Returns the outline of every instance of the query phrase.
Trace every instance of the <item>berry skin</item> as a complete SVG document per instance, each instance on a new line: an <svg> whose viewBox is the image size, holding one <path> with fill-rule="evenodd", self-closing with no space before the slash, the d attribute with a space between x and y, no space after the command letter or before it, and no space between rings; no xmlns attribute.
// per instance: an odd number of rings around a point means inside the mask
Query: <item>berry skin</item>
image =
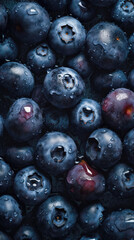
<svg viewBox="0 0 134 240"><path fill-rule="evenodd" d="M83 160L78 164L76 165L68 172L66 179L67 186L69 191L76 200L84 201L88 201L98 199L98 198L105 190L105 180L103 176L104 175L102 175L92 168Z"/></svg>
<svg viewBox="0 0 134 240"><path fill-rule="evenodd" d="M49 33L49 43L52 49L57 53L63 56L63 55L67 56L75 54L79 52L83 46L85 42L86 36L86 32L82 24L76 19L72 17L68 16L64 16L55 20L52 24Z"/></svg>
<svg viewBox="0 0 134 240"><path fill-rule="evenodd" d="M133 129L129 131L124 138L123 146L125 158L130 164L134 165L134 129Z"/></svg>
<svg viewBox="0 0 134 240"><path fill-rule="evenodd" d="M73 131L74 131L78 134L76 135L84 136L82 135L87 135L97 128L102 124L101 107L99 103L91 99L82 99L75 107L72 111L70 119Z"/></svg>
<svg viewBox="0 0 134 240"><path fill-rule="evenodd" d="M7 148L6 157L6 158L8 162L9 163L10 163L13 168L17 169L21 169L28 166L33 164L34 152L32 148L28 146L21 146L23 147L19 146L21 147L11 147Z"/></svg>
<svg viewBox="0 0 134 240"><path fill-rule="evenodd" d="M5 126L10 136L15 140L20 142L24 142L27 141L40 134L43 122L43 120L40 108L39 107L34 101L28 98L21 98L17 100L16 100L10 108L5 121Z"/></svg>
<svg viewBox="0 0 134 240"><path fill-rule="evenodd" d="M116 196L118 196L122 198L125 198L134 196L134 170L130 166L120 163L122 164L117 164L110 172L108 177L107 184L110 191Z"/></svg>
<svg viewBox="0 0 134 240"><path fill-rule="evenodd" d="M48 31L50 27L50 20L47 11L38 4L34 2L18 2L20 3L16 3L10 12L10 26L12 33L12 34L18 41L22 42L23 45L25 43L30 44L35 44L45 40L47 36Z"/></svg>
<svg viewBox="0 0 134 240"><path fill-rule="evenodd" d="M127 58L128 54L128 42L126 37L124 33L119 27L112 23L106 22L100 22L92 27L89 31L87 35L86 43L86 47L89 59L96 65L101 68L107 70L111 70L116 69L121 65L124 63Z"/></svg>
<svg viewBox="0 0 134 240"><path fill-rule="evenodd" d="M63 14L66 9L68 4L68 0L52 0L54 1L48 0L42 0L42 2L45 7L52 15L56 15Z"/></svg>
<svg viewBox="0 0 134 240"><path fill-rule="evenodd" d="M44 94L47 100L53 105L58 108L70 108L74 106L79 102L82 97L84 93L85 88L85 84L80 75L74 70L70 68L65 67L61 67L52 70L48 73L47 74L44 81Z"/></svg>
<svg viewBox="0 0 134 240"><path fill-rule="evenodd" d="M4 5L0 4L0 33L5 31L7 26L8 16L8 14L6 8L5 9Z"/></svg>
<svg viewBox="0 0 134 240"><path fill-rule="evenodd" d="M17 202L12 196L8 195L4 195L0 197L0 226L7 231L12 231L17 227L19 226L22 220L22 216L21 211Z"/></svg>
<svg viewBox="0 0 134 240"><path fill-rule="evenodd" d="M0 240L11 240L11 239L8 235L3 232L0 231Z"/></svg>
<svg viewBox="0 0 134 240"><path fill-rule="evenodd" d="M112 5L118 1L116 0L93 0L95 1L91 0L89 0L87 1L94 5L100 7L107 7L111 5Z"/></svg>
<svg viewBox="0 0 134 240"><path fill-rule="evenodd" d="M99 72L94 76L93 81L93 86L96 92L101 93L103 95L108 94L111 90L119 88L123 88L127 86L128 80L126 74L121 70L116 70L114 71L109 73L105 72Z"/></svg>
<svg viewBox="0 0 134 240"><path fill-rule="evenodd" d="M20 97L29 97L33 89L34 85L34 79L29 69L24 65L20 63L16 62L6 62L8 63L4 63L1 67L0 65L0 86L7 90L9 95L13 97L19 98Z"/></svg>
<svg viewBox="0 0 134 240"><path fill-rule="evenodd" d="M53 176L54 175L56 176L62 174L67 171L74 165L75 161L77 158L77 148L75 143L72 138L65 134L60 132L50 132L46 134L39 140L39 141L36 148L36 163L39 168L43 171L48 173Z"/></svg>
<svg viewBox="0 0 134 240"><path fill-rule="evenodd" d="M43 109L49 106L50 105L46 99L44 95L44 90L41 84L37 85L36 85L33 90L32 95L32 99L41 107L39 108L43 108Z"/></svg>
<svg viewBox="0 0 134 240"><path fill-rule="evenodd" d="M67 59L67 66L74 69L76 71L84 78L86 78L90 76L91 76L91 75L93 71L93 70L90 63L89 62L86 57L84 53L83 52L79 53L80 54L73 56L75 57L71 57Z"/></svg>
<svg viewBox="0 0 134 240"><path fill-rule="evenodd" d="M103 224L103 228L104 232L103 236L105 236L107 240L113 240L117 239L120 240L124 239L129 240L131 239L132 240L134 239L134 211L133 211L129 209L125 209L121 211L116 211L111 213L104 221Z"/></svg>
<svg viewBox="0 0 134 240"><path fill-rule="evenodd" d="M46 72L48 68L53 68L56 62L56 57L52 50L49 47L46 43L42 43L35 48L29 51L27 55L27 65L31 70L34 73L38 75Z"/></svg>
<svg viewBox="0 0 134 240"><path fill-rule="evenodd" d="M99 234L93 234L89 236L83 236L79 239L82 240L101 240L101 236L100 238Z"/></svg>
<svg viewBox="0 0 134 240"><path fill-rule="evenodd" d="M17 231L14 237L14 240L40 240L40 238L38 234L33 227L26 225L22 225Z"/></svg>
<svg viewBox="0 0 134 240"><path fill-rule="evenodd" d="M87 22L91 20L92 20L95 15L95 11L93 7L88 3L87 2L86 0L72 0L70 4L70 5L69 9L72 14L82 22Z"/></svg>
<svg viewBox="0 0 134 240"><path fill-rule="evenodd" d="M129 48L130 56L132 56L133 58L134 54L134 32L130 37L128 41L129 41Z"/></svg>
<svg viewBox="0 0 134 240"><path fill-rule="evenodd" d="M2 37L0 39L0 63L4 63L6 61L11 61L15 60L18 54L18 48L16 44L12 38L11 37L5 38L3 34Z"/></svg>
<svg viewBox="0 0 134 240"><path fill-rule="evenodd" d="M69 203L64 197L57 195L55 196L49 197L46 201L42 203L38 210L37 215L37 224L39 229L43 236L46 234L48 235L48 233L50 237L56 237L59 239L60 237L64 237L66 235L71 231L75 224L77 219L77 212L74 206Z"/></svg>
<svg viewBox="0 0 134 240"><path fill-rule="evenodd" d="M95 167L105 171L107 171L114 165L119 162L120 159L122 154L122 143L120 139L117 134L109 129L103 128L102 128L94 131L89 137L87 141L86 148L86 155L89 159L90 163L95 166Z"/></svg>
<svg viewBox="0 0 134 240"><path fill-rule="evenodd" d="M134 127L134 92L131 91L131 90L124 88L119 88L109 93L103 101L102 104L103 117L106 124L107 124L113 129L120 132L122 135L130 129Z"/></svg>
<svg viewBox="0 0 134 240"><path fill-rule="evenodd" d="M87 233L90 232L96 231L97 228L101 225L103 218L103 213L104 209L102 205L98 203L90 205L89 205L85 207L80 211L79 220L80 225L83 231Z"/></svg>
<svg viewBox="0 0 134 240"><path fill-rule="evenodd" d="M36 170L34 166L30 166L28 167L23 169L18 172L15 177L14 182L14 191L19 200L24 204L33 206L38 204L42 202L46 199L47 199L51 191L51 184L48 178L46 177Z"/></svg>
<svg viewBox="0 0 134 240"><path fill-rule="evenodd" d="M7 193L12 186L13 182L14 173L10 166L1 158L0 159L0 194Z"/></svg>
<svg viewBox="0 0 134 240"><path fill-rule="evenodd" d="M128 31L129 31L131 28L133 32L134 18L134 4L133 0L118 0L113 9L112 13L112 17L117 24L120 25L120 26Z"/></svg>

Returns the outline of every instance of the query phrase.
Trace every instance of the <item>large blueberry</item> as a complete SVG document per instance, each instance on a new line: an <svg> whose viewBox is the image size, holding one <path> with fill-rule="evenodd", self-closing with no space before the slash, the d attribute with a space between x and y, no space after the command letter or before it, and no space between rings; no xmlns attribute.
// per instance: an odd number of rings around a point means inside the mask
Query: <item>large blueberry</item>
<svg viewBox="0 0 134 240"><path fill-rule="evenodd" d="M35 44L45 40L47 36L48 31L50 27L50 20L47 11L38 4L34 2L19 2L14 5L14 6L10 12L10 25L12 33L13 36L22 43Z"/></svg>
<svg viewBox="0 0 134 240"><path fill-rule="evenodd" d="M8 15L7 11L4 5L0 4L0 32L6 31L5 30L7 26L8 16Z"/></svg>
<svg viewBox="0 0 134 240"><path fill-rule="evenodd" d="M49 235L51 237L55 237L59 239L60 237L64 237L66 235L71 231L75 224L77 219L77 212L74 206L69 203L64 197L57 195L55 196L49 197L46 201L42 203L38 210L37 215L37 224L39 229L43 236L45 236L45 234Z"/></svg>
<svg viewBox="0 0 134 240"><path fill-rule="evenodd" d="M2 63L6 61L11 61L15 60L18 54L18 48L16 44L12 38L10 37L6 38L3 34L2 37L0 39L0 63Z"/></svg>
<svg viewBox="0 0 134 240"><path fill-rule="evenodd" d="M100 169L106 171L118 162L119 162L120 159L122 154L122 143L120 139L117 134L109 129L103 128L102 128L94 131L89 137L87 141L86 148L86 156L88 157L91 164Z"/></svg>
<svg viewBox="0 0 134 240"><path fill-rule="evenodd" d="M39 140L39 141L36 148L36 163L37 165L42 171L47 172L51 175L57 175L62 174L73 166L76 160L77 156L77 148L75 143L72 138L65 134L60 132L50 132L46 134Z"/></svg>
<svg viewBox="0 0 134 240"><path fill-rule="evenodd" d="M74 106L79 102L83 95L85 88L85 84L80 75L74 70L70 68L65 67L62 67L51 70L48 74L47 72L47 74L44 81L44 92L45 96L50 103L58 108L70 108Z"/></svg>
<svg viewBox="0 0 134 240"><path fill-rule="evenodd" d="M12 187L13 181L14 173L10 166L1 158L0 159L0 194L7 193L8 190Z"/></svg>
<svg viewBox="0 0 134 240"><path fill-rule="evenodd" d="M8 132L11 137L17 141L22 142L23 142L27 141L40 134L41 132L43 121L43 120L40 108L39 107L34 101L28 98L21 98L17 100L16 100L10 108L5 121L5 125Z"/></svg>
<svg viewBox="0 0 134 240"><path fill-rule="evenodd" d="M30 96L34 86L34 79L29 69L24 65L20 63L16 62L6 62L8 63L4 63L1 67L0 65L0 86L7 90L9 95L15 97L26 97Z"/></svg>
<svg viewBox="0 0 134 240"><path fill-rule="evenodd" d="M14 239L15 240L40 240L40 238L37 232L36 233L36 229L31 226L27 225L22 225L17 231L15 234Z"/></svg>
<svg viewBox="0 0 134 240"><path fill-rule="evenodd" d="M120 65L124 63L127 58L128 54L128 42L126 37L124 33L119 27L112 23L106 22L100 22L92 27L89 31L87 35L86 43L86 47L89 59L96 65L101 68L104 69L108 70L117 69Z"/></svg>
<svg viewBox="0 0 134 240"><path fill-rule="evenodd" d="M83 46L85 42L86 37L86 33L84 27L78 20L74 18L69 16L65 16L57 19L52 23L49 33L49 43L53 50L57 53L63 56L64 55L71 55L75 54L80 51Z"/></svg>

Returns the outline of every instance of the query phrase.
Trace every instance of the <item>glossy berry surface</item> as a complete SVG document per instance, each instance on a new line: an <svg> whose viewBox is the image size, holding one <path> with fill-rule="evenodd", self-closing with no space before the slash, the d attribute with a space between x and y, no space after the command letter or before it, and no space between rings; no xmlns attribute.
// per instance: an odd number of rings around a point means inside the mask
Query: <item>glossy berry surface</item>
<svg viewBox="0 0 134 240"><path fill-rule="evenodd" d="M79 219L80 223L80 225L85 232L92 232L96 230L101 224L103 220L103 213L104 209L102 205L98 203L94 204L92 204L85 207L80 211Z"/></svg>
<svg viewBox="0 0 134 240"><path fill-rule="evenodd" d="M51 175L57 175L62 174L71 168L74 164L77 157L77 148L75 143L72 138L65 134L60 132L49 132L44 135L39 141L36 148L36 163L39 168L43 171L48 173Z"/></svg>
<svg viewBox="0 0 134 240"><path fill-rule="evenodd" d="M4 5L2 4L0 4L0 33L6 30L8 18L8 14L6 9Z"/></svg>
<svg viewBox="0 0 134 240"><path fill-rule="evenodd" d="M39 107L33 100L26 98L22 98L17 100L16 100L10 108L6 118L5 125L8 132L11 137L17 141L22 142L28 141L29 140L39 134L41 131L42 126L43 122L41 111Z"/></svg>
<svg viewBox="0 0 134 240"><path fill-rule="evenodd" d="M41 205L38 210L37 215L37 222L39 230L41 230L43 234L47 233L48 234L52 237L61 237L67 235L71 230L74 226L76 222L77 218L77 212L74 206L69 203L64 197L57 195L49 198L44 202ZM49 223L49 224L46 223L50 222Z"/></svg>
<svg viewBox="0 0 134 240"><path fill-rule="evenodd" d="M14 173L9 164L7 164L1 157L0 159L0 194L7 193L7 190L8 192L11 186L12 186L13 182Z"/></svg>
<svg viewBox="0 0 134 240"><path fill-rule="evenodd" d="M109 70L116 69L125 62L126 59L128 54L128 42L126 37L124 33L119 27L112 23L106 22L100 22L92 27L89 31L87 35L86 43L86 47L89 58L94 64L103 69Z"/></svg>
<svg viewBox="0 0 134 240"><path fill-rule="evenodd" d="M34 2L18 2L12 9L10 13L10 23L12 34L17 40L23 43L31 44L35 44L45 40L47 36L48 31L50 27L50 20L47 11L38 4Z"/></svg>
<svg viewBox="0 0 134 240"><path fill-rule="evenodd" d="M40 240L39 236L35 229L33 227L26 225L22 225L17 231L14 237L14 240Z"/></svg>
<svg viewBox="0 0 134 240"><path fill-rule="evenodd" d="M11 37L5 38L3 35L0 39L0 63L4 63L6 61L11 61L15 60L18 54L18 48L14 40Z"/></svg>
<svg viewBox="0 0 134 240"><path fill-rule="evenodd" d="M100 128L91 133L91 134L88 138L86 145L86 155L89 159L90 163L94 166L101 169L102 170L107 171L114 165L119 162L120 159L122 154L122 143L120 139L117 134L109 129L105 128Z"/></svg>
<svg viewBox="0 0 134 240"><path fill-rule="evenodd" d="M114 129L122 133L124 133L130 129L134 127L134 92L128 89L124 88L119 88L114 91L109 93L103 101L102 104L102 109L105 122L113 129Z"/></svg>
<svg viewBox="0 0 134 240"><path fill-rule="evenodd" d="M34 79L31 72L30 71L27 67L20 63L16 62L7 62L0 66L0 86L4 88L4 89L8 91L8 93L10 96L19 97L25 96L26 97L30 96L34 86Z"/></svg>
<svg viewBox="0 0 134 240"><path fill-rule="evenodd" d="M84 201L88 201L96 199L105 191L105 179L102 174L98 173L95 169L91 168L83 159L79 164L75 165L68 173L66 179L68 190L76 200Z"/></svg>
<svg viewBox="0 0 134 240"><path fill-rule="evenodd" d="M83 80L79 74L74 70L70 68L64 67L59 67L61 68L56 68L52 70L48 73L47 74L44 80L44 94L47 100L53 105L58 108L64 109L65 108L70 108L77 104L83 96L85 88L85 84Z"/></svg>
<svg viewBox="0 0 134 240"><path fill-rule="evenodd" d="M123 238L128 240L131 239L133 240L134 232L134 224L133 226L134 218L134 211L133 211L129 209L124 209L126 210L112 212L105 220L103 224L103 227L106 239L110 240L119 239L119 240L123 239ZM104 234L103 235L104 237Z"/></svg>
<svg viewBox="0 0 134 240"><path fill-rule="evenodd" d="M0 226L7 231L11 231L20 225L20 224L22 220L22 214L18 203L12 196L8 195L2 195L0 198Z"/></svg>
<svg viewBox="0 0 134 240"><path fill-rule="evenodd" d="M91 99L82 99L76 106L72 111L71 115L70 120L73 130L74 131L79 135L87 135L93 131L95 129L101 126L102 122L101 109L101 107L98 102L95 101Z"/></svg>
<svg viewBox="0 0 134 240"><path fill-rule="evenodd" d="M51 26L49 33L49 43L52 48L52 49L56 51L56 53L67 56L75 54L81 50L83 45L84 45L86 37L86 33L84 27L78 20L74 18L69 16L64 16L66 17L59 18L54 21Z"/></svg>
<svg viewBox="0 0 134 240"><path fill-rule="evenodd" d="M134 196L134 172L133 168L125 164L121 163L122 164L117 164L111 171L109 174L108 180L107 183L109 190L113 192L114 195L122 197L129 197Z"/></svg>
<svg viewBox="0 0 134 240"><path fill-rule="evenodd" d="M46 72L48 68L53 68L56 62L56 57L54 53L46 43L42 43L35 48L29 51L27 55L27 65L31 70L33 73L37 74L41 74Z"/></svg>
<svg viewBox="0 0 134 240"><path fill-rule="evenodd" d="M23 169L18 172L15 177L14 182L14 189L15 193L19 200L25 204L30 205L36 205L42 202L48 197L51 191L51 184L48 178L43 175L33 166L29 166L29 167Z"/></svg>
<svg viewBox="0 0 134 240"><path fill-rule="evenodd" d="M133 165L134 165L134 129L131 130L125 135L123 144L125 157L128 162Z"/></svg>

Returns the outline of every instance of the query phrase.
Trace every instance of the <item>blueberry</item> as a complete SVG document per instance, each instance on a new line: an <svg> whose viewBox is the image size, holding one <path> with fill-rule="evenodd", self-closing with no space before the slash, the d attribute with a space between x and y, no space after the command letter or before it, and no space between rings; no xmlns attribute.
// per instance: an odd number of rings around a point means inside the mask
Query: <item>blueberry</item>
<svg viewBox="0 0 134 240"><path fill-rule="evenodd" d="M133 211L129 209L125 209L121 211L115 211L109 214L109 216L104 220L103 227L104 232L103 236L104 236L109 240L113 240L117 239L120 240L124 239L129 240L131 239L132 240L134 239L134 211Z"/></svg>
<svg viewBox="0 0 134 240"><path fill-rule="evenodd" d="M1 67L0 65L0 86L7 90L9 95L15 97L26 97L30 96L34 86L34 79L29 69L24 65L20 63L16 62L6 62L8 63L4 63Z"/></svg>
<svg viewBox="0 0 134 240"><path fill-rule="evenodd" d="M40 240L40 238L38 234L34 228L30 226L26 225L22 225L17 231L14 237L14 240Z"/></svg>
<svg viewBox="0 0 134 240"><path fill-rule="evenodd" d="M6 30L8 18L8 14L6 9L4 5L0 4L0 32L2 32Z"/></svg>
<svg viewBox="0 0 134 240"><path fill-rule="evenodd" d="M122 143L120 139L117 134L109 129L103 128L102 128L94 131L89 137L87 141L86 148L86 155L89 159L91 164L98 168L102 170L107 171L114 165L119 162L120 159L122 154Z"/></svg>
<svg viewBox="0 0 134 240"><path fill-rule="evenodd" d="M12 231L17 227L19 226L22 220L22 217L21 210L20 210L18 202L11 196L9 195L4 195L0 197L0 226L7 231Z"/></svg>
<svg viewBox="0 0 134 240"><path fill-rule="evenodd" d="M121 65L124 63L127 58L128 54L128 42L126 37L124 33L119 27L112 23L106 22L100 22L92 27L89 31L87 35L86 43L86 47L89 59L96 65L101 68L103 69L110 70L116 69Z"/></svg>
<svg viewBox="0 0 134 240"><path fill-rule="evenodd" d="M17 100L16 100L10 108L5 121L5 125L8 132L11 137L15 140L20 142L24 142L27 141L40 134L43 122L41 111L38 105L32 100L28 98L21 98Z"/></svg>
<svg viewBox="0 0 134 240"><path fill-rule="evenodd" d="M84 82L78 73L74 70L70 68L62 67L51 70L46 76L44 82L44 93L46 98L50 103L58 108L70 108L76 105L80 100L81 99L85 89L85 84Z"/></svg>
<svg viewBox="0 0 134 240"><path fill-rule="evenodd" d="M42 0L42 2L43 4L52 15L56 15L63 14L66 9L68 4L68 0L52 0L54 1L48 0Z"/></svg>
<svg viewBox="0 0 134 240"><path fill-rule="evenodd" d="M71 55L75 54L80 51L83 46L85 42L86 37L86 33L84 28L82 24L76 19L72 17L68 16L64 16L64 17L59 18L54 21L51 26L49 34L49 43L52 48L57 53L61 55Z"/></svg>
<svg viewBox="0 0 134 240"><path fill-rule="evenodd" d="M126 74L121 70L114 70L116 71L108 72L97 72L97 73L93 78L93 86L96 92L100 93L104 95L104 94L108 94L111 90L119 88L123 88L127 86L128 80Z"/></svg>
<svg viewBox="0 0 134 240"><path fill-rule="evenodd" d="M80 54L74 56L73 58L71 55L71 57L67 59L67 66L74 69L76 71L84 78L90 77L93 71L91 64L89 62L86 57L84 52L83 52L79 53Z"/></svg>
<svg viewBox="0 0 134 240"><path fill-rule="evenodd" d="M72 111L70 119L73 131L74 131L79 135L84 136L82 135L87 135L97 128L102 124L101 107L99 103L91 99L82 99L75 107Z"/></svg>
<svg viewBox="0 0 134 240"><path fill-rule="evenodd" d="M83 236L79 239L82 240L101 240L101 236L100 238L99 234L93 234L89 236Z"/></svg>
<svg viewBox="0 0 134 240"><path fill-rule="evenodd" d="M35 48L29 51L27 55L27 64L29 68L30 68L32 72L38 75L46 72L47 70L48 69L54 67L54 66L56 62L56 57L53 51L49 48L48 44L44 43L42 43Z"/></svg>
<svg viewBox="0 0 134 240"><path fill-rule="evenodd" d="M128 29L132 29L133 31L134 19L134 4L133 0L118 0L114 7L112 12L112 16L115 22L118 22L116 23L120 25L120 26L128 31L130 30Z"/></svg>
<svg viewBox="0 0 134 240"><path fill-rule="evenodd" d="M14 191L19 200L23 203L27 205L31 205L33 206L38 204L42 202L48 197L51 191L51 184L48 178L43 175L33 166L28 166L30 167L24 168L17 173L14 180Z"/></svg>
<svg viewBox="0 0 134 240"><path fill-rule="evenodd" d="M12 167L16 169L20 169L33 164L34 156L33 157L34 153L33 148L28 146L20 146L16 147L15 146L7 148L6 157L6 158L8 162L9 163L10 163Z"/></svg>
<svg viewBox="0 0 134 240"><path fill-rule="evenodd" d="M12 33L13 36L19 41L23 44L24 43L31 44L35 44L45 40L47 36L48 31L50 27L50 20L47 11L38 4L34 2L20 2L15 4L10 13L10 26Z"/></svg>
<svg viewBox="0 0 134 240"><path fill-rule="evenodd" d="M57 175L62 174L73 166L77 157L77 148L75 143L72 138L65 134L60 132L49 132L44 135L39 141L36 148L36 163L39 168L43 171L48 173L51 175Z"/></svg>
<svg viewBox="0 0 134 240"><path fill-rule="evenodd" d="M3 34L2 37L0 39L0 63L2 63L6 61L11 61L15 60L18 54L18 48L14 40L10 37L6 38Z"/></svg>
<svg viewBox="0 0 134 240"><path fill-rule="evenodd" d="M1 158L0 159L0 194L7 193L12 186L13 182L14 173L10 166Z"/></svg>
<svg viewBox="0 0 134 240"><path fill-rule="evenodd" d="M83 22L87 22L91 20L92 20L92 19L95 15L95 11L93 7L85 0L72 0L70 4L70 5L69 9L72 14L81 21Z"/></svg>
<svg viewBox="0 0 134 240"><path fill-rule="evenodd" d="M95 1L91 0L89 0L87 1L94 5L100 7L107 7L111 5L112 5L118 1L116 0L93 0Z"/></svg>
<svg viewBox="0 0 134 240"><path fill-rule="evenodd" d="M55 196L49 197L46 201L42 203L38 210L37 215L37 221L38 227L43 236L46 234L50 236L51 237L57 237L59 240L59 237L63 237L69 233L71 231L75 224L77 219L77 212L74 206L69 203L64 197L57 195Z"/></svg>
<svg viewBox="0 0 134 240"><path fill-rule="evenodd" d="M8 235L1 231L0 232L0 239L3 240L11 240L11 239Z"/></svg>
<svg viewBox="0 0 134 240"><path fill-rule="evenodd" d="M110 172L108 177L107 184L110 191L116 196L124 197L129 197L134 196L134 169L129 166L125 164L121 163L122 164L117 164Z"/></svg>
<svg viewBox="0 0 134 240"><path fill-rule="evenodd" d="M58 131L63 132L68 130L69 126L69 117L67 112L62 110L62 111L58 109L57 109L54 107L49 107L46 111L45 109L44 116L44 123L46 128L52 131Z"/></svg>
<svg viewBox="0 0 134 240"><path fill-rule="evenodd" d="M103 175L99 173L94 169L89 166L83 159L79 164L75 165L72 169L70 169L67 175L66 180L67 185L69 193L73 196L74 199L82 201L89 201L97 199L105 190L105 179Z"/></svg>
<svg viewBox="0 0 134 240"><path fill-rule="evenodd" d="M125 159L126 160L131 164L134 165L134 129L131 130L126 134L124 138L123 147L124 151Z"/></svg>
<svg viewBox="0 0 134 240"><path fill-rule="evenodd" d="M88 205L81 210L80 213L79 218L79 222L81 227L84 232L92 232L96 230L101 224L103 220L103 213L104 209L102 205L100 203L96 203L94 204Z"/></svg>
<svg viewBox="0 0 134 240"><path fill-rule="evenodd" d="M130 129L134 127L134 92L131 91L131 90L124 88L119 88L109 93L103 101L102 104L103 116L105 123L109 125L111 128L116 130L122 134L123 134L129 130Z"/></svg>

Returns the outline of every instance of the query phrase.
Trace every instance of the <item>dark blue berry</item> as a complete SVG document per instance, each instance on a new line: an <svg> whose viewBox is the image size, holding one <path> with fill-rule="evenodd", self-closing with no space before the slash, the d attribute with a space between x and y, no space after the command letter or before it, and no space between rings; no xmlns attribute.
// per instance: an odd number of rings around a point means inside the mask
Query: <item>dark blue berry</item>
<svg viewBox="0 0 134 240"><path fill-rule="evenodd" d="M23 43L31 44L35 44L45 40L47 36L48 31L50 27L50 20L47 11L38 4L34 2L20 2L15 4L10 13L10 25L12 33L13 36L18 40Z"/></svg>
<svg viewBox="0 0 134 240"><path fill-rule="evenodd" d="M8 18L8 14L6 9L4 5L0 4L0 32L2 32L6 30Z"/></svg>
<svg viewBox="0 0 134 240"><path fill-rule="evenodd" d="M71 231L75 224L77 219L77 212L74 206L71 205L64 197L57 195L58 196L53 196L48 198L45 202L42 203L38 210L37 215L37 220L38 228L44 237L46 233L48 235L51 237L56 237L59 239L60 237L64 237L66 235Z"/></svg>
<svg viewBox="0 0 134 240"><path fill-rule="evenodd" d="M35 48L29 51L27 55L27 64L29 68L30 68L33 73L38 74L38 75L46 72L47 70L48 69L54 67L54 66L56 62L56 57L53 51L49 48L48 44L44 43L42 43Z"/></svg>
<svg viewBox="0 0 134 240"><path fill-rule="evenodd" d="M120 139L117 134L109 129L103 128L102 128L94 131L89 137L87 141L86 148L86 155L89 159L90 163L96 167L102 170L107 171L114 165L119 162L120 159L122 154L122 143Z"/></svg>
<svg viewBox="0 0 134 240"><path fill-rule="evenodd" d="M48 173L51 175L57 175L62 174L71 168L74 164L76 160L77 156L77 148L75 143L72 138L65 134L60 132L50 132L46 134L45 134L39 141L36 148L36 163L39 168L43 171Z"/></svg>
<svg viewBox="0 0 134 240"><path fill-rule="evenodd" d="M14 173L10 166L1 158L0 159L0 194L6 193L4 194L6 194L12 186L13 182Z"/></svg>
<svg viewBox="0 0 134 240"><path fill-rule="evenodd" d="M8 63L4 63L0 68L0 86L7 90L9 95L15 97L26 97L30 96L34 86L34 79L29 69L24 65L20 63L16 62L6 62Z"/></svg>
<svg viewBox="0 0 134 240"><path fill-rule="evenodd" d="M14 240L40 240L40 238L38 234L35 229L36 228L31 227L33 226L26 225L22 225L17 231L17 232L15 233Z"/></svg>
<svg viewBox="0 0 134 240"><path fill-rule="evenodd" d="M74 70L70 68L62 67L51 70L46 76L44 82L44 92L45 96L50 103L58 108L70 108L74 106L79 102L82 97L84 93L85 88L85 84L80 75Z"/></svg>
<svg viewBox="0 0 134 240"><path fill-rule="evenodd" d="M124 33L119 27L112 23L106 22L100 22L92 27L89 31L87 35L86 44L87 51L89 58L94 64L103 69L109 70L116 69L121 65L124 63L127 58L128 54L128 42L126 37Z"/></svg>
<svg viewBox="0 0 134 240"><path fill-rule="evenodd" d="M32 99L41 107L39 108L43 108L43 109L49 106L50 105L46 98L45 98L44 94L44 90L42 85L40 84L38 85L36 85L33 90L32 95Z"/></svg>
<svg viewBox="0 0 134 240"><path fill-rule="evenodd" d="M85 42L86 37L86 33L84 28L82 24L76 19L72 17L68 16L64 16L55 20L52 24L49 33L49 43L53 50L57 53L61 55L71 55L75 54L81 50Z"/></svg>
<svg viewBox="0 0 134 240"><path fill-rule="evenodd" d="M2 63L6 61L11 61L15 60L18 54L18 48L16 44L12 38L11 37L5 38L3 35L0 39L0 63Z"/></svg>
<svg viewBox="0 0 134 240"><path fill-rule="evenodd" d="M5 125L8 132L11 137L15 140L20 142L24 142L27 141L40 134L42 128L43 120L40 108L39 107L34 101L28 98L21 98L17 100L16 100L10 108L5 121Z"/></svg>

